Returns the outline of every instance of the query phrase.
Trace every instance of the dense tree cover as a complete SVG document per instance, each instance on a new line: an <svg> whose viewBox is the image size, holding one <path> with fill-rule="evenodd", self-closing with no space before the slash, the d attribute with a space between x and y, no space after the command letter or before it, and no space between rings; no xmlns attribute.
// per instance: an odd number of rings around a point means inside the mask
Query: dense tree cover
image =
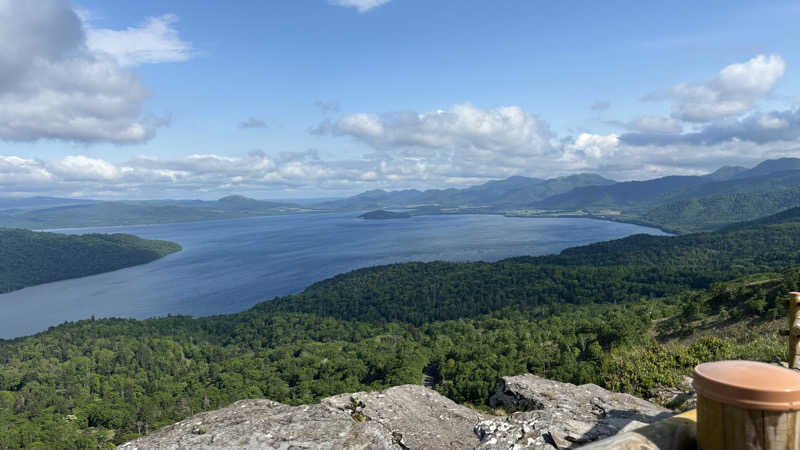
<svg viewBox="0 0 800 450"><path fill-rule="evenodd" d="M341 275L313 285L301 294L263 303L255 307L265 312L287 311L313 313L347 320L390 321L394 320L421 324L430 321L472 317L500 309L563 303L581 304L622 302L676 294L685 290L707 288L712 282L728 280L751 273L785 270L800 263L800 208L782 214L783 219L777 223L753 225L719 232L684 235L676 237L637 235L617 240L568 249L558 255L514 258L493 263L449 263L443 262L399 264L364 269Z"/></svg>
<svg viewBox="0 0 800 450"><path fill-rule="evenodd" d="M85 276L150 262L166 255L180 250L180 246L171 242L141 239L135 236L123 234L103 234L69 235L14 229L0 229L0 293L38 284L65 279Z"/></svg>
<svg viewBox="0 0 800 450"><path fill-rule="evenodd" d="M798 214L785 214L779 219L722 232L663 238L641 236L569 250L552 257L514 259L495 263L439 263L395 265L358 271L311 286L305 293L265 303L243 313L204 318L170 317L142 321L113 319L67 323L34 336L0 343L0 447L95 448L119 443L203 410L217 408L240 398L265 397L292 404L308 403L332 394L427 381L440 392L457 401L484 407L500 376L529 372L573 383L591 382L642 396L663 385L673 384L698 362L725 357L769 360L784 355L785 345L774 335L735 334L715 336L709 324L768 321L785 313L785 293L800 288L800 269L774 274L797 262ZM691 341L660 344L660 340L689 335L698 329L709 335ZM770 274L753 275L768 266ZM748 277L726 282L745 273Z"/></svg>
<svg viewBox="0 0 800 450"><path fill-rule="evenodd" d="M241 398L265 397L292 404L307 403L332 394L421 382L426 375L436 389L453 400L484 406L500 376L529 372L574 383L592 382L641 395L658 386L674 382L698 362L725 356L769 360L786 348L780 342L761 339L704 338L688 346L674 344L659 346L648 335L652 321L663 317L680 318L693 302L714 303L719 291L737 292L738 286L717 283L712 289L666 298L613 305L554 305L498 312L476 318L434 322L418 327L409 324L345 321L298 313L270 314L255 310L234 315L197 319L174 317L142 321L110 319L65 324L38 335L0 344L0 447L94 447L119 443L202 410L217 408ZM770 296L800 283L797 270L769 287Z"/></svg>
<svg viewBox="0 0 800 450"><path fill-rule="evenodd" d="M560 311L529 311L530 318L485 318L440 322L417 328L407 324L350 322L294 313L276 315L253 312L228 317L201 319L178 317L144 321L109 319L62 325L47 332L0 346L0 447L91 447L108 443L117 443L202 410L219 407L241 398L266 397L293 404L306 403L331 394L421 382L424 374L430 376L438 390L458 401L484 404L500 376L530 371L568 380L593 381L599 358L612 345L635 340L640 330L649 324L648 306L643 305L566 307ZM628 316L641 317L633 322Z"/></svg>
<svg viewBox="0 0 800 450"><path fill-rule="evenodd" d="M790 188L764 192L746 193L733 193L707 197L683 199L660 206L648 211L641 216L642 221L657 224L663 227L684 232L709 231L733 223L747 221L774 214L783 210L800 206L800 188Z"/></svg>

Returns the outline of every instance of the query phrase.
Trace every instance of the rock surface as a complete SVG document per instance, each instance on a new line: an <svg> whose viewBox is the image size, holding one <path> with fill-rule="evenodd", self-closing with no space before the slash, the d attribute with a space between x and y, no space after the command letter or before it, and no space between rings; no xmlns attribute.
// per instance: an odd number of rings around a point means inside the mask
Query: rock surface
<svg viewBox="0 0 800 450"><path fill-rule="evenodd" d="M448 449L477 447L479 440L473 431L477 423L492 416L459 405L434 391L418 385L404 385L377 392L346 394L326 398L318 404L299 406L290 406L267 400L243 400L218 410L199 414L176 424L158 430L147 436L122 445L121 449L186 449L209 448L276 449L304 448L323 449L372 449L435 448ZM354 414L351 398L364 405L355 407Z"/></svg>
<svg viewBox="0 0 800 450"><path fill-rule="evenodd" d="M200 414L123 445L121 449L186 449L209 448L272 449L308 448L335 449L454 449L470 448L493 449L541 449L568 448L599 439L671 416L668 410L629 395L613 393L594 385L577 386L548 380L532 375L504 377L491 401L493 405L515 412L509 416L495 416L462 406L423 386L412 385L398 386L378 392L363 392L333 396L312 405L290 406L267 400L243 400L221 409Z"/></svg>
<svg viewBox="0 0 800 450"><path fill-rule="evenodd" d="M680 384L674 387L665 387L651 392L648 399L656 403L663 405L671 410L681 412L696 408L697 402L697 395L693 386L693 378L685 376Z"/></svg>
<svg viewBox="0 0 800 450"><path fill-rule="evenodd" d="M616 434L622 431L628 431L671 416L672 412L657 405L627 394L614 393L592 384L578 386L546 379L533 375L527 374L513 377L504 377L489 403L495 406L501 406L509 412L516 411L506 417L488 419L476 425L475 432L482 438L479 448L496 449L525 448L538 449L571 448Z"/></svg>

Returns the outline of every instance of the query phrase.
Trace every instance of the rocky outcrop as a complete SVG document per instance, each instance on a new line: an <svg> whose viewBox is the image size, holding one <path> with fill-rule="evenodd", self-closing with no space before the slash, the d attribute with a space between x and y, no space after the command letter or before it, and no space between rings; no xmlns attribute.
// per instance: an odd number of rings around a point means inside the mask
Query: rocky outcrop
<svg viewBox="0 0 800 450"><path fill-rule="evenodd" d="M473 431L475 425L491 416L457 404L432 390L416 385L404 385L377 392L362 392L326 398L316 405L290 406L267 400L242 400L219 410L199 414L176 424L160 429L149 435L121 446L122 449L196 449L200 448L293 449L378 449L431 448L452 449L473 448L479 444L479 438Z"/></svg>
<svg viewBox="0 0 800 450"><path fill-rule="evenodd" d="M532 375L503 378L491 402L496 407L515 412L508 416L495 416L462 406L423 386L409 385L395 387L378 392L363 392L333 396L312 405L290 406L268 400L243 400L221 409L200 414L123 445L121 449L185 449L208 448L275 449L306 448L339 449L459 449L470 448L493 449L541 449L570 448L646 424L672 415L668 410L629 395L613 393L594 385L577 386L548 380Z"/></svg>
<svg viewBox="0 0 800 450"><path fill-rule="evenodd" d="M485 420L477 425L475 431L481 438L480 448L494 449L525 448L538 449L571 448L616 434L622 431L628 431L671 416L672 412L657 405L627 394L614 393L592 384L576 385L554 381L528 374L519 376L503 378L496 392L490 400L490 404L502 407L511 414L505 417L498 417Z"/></svg>
<svg viewBox="0 0 800 450"><path fill-rule="evenodd" d="M663 405L671 410L680 412L690 410L696 408L697 402L697 395L693 386L693 379L685 375L679 385L672 387L664 387L655 390L649 393L648 399L656 403Z"/></svg>

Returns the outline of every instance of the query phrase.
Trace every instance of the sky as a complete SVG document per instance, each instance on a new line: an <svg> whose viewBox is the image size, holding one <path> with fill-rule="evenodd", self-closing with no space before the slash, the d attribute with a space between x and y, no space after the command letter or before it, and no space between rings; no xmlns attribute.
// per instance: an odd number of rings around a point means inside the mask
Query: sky
<svg viewBox="0 0 800 450"><path fill-rule="evenodd" d="M707 173L726 165L752 166L763 160L800 154L800 5L796 2L708 2L411 0L284 0L221 2L211 0L112 2L97 0L0 0L0 195L19 196L45 195L110 199L183 198L212 199L235 193L264 198L341 197L372 189L463 187L515 175L546 178L594 172L619 181Z"/></svg>

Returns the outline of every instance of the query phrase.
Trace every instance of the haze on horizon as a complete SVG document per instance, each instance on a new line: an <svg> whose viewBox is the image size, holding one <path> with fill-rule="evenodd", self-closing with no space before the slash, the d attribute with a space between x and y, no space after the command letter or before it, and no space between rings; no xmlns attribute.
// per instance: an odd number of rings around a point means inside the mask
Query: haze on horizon
<svg viewBox="0 0 800 450"><path fill-rule="evenodd" d="M800 42L795 38L800 6L796 2L686 2L655 5L635 2L549 4L525 1L325 0L220 3L208 1L109 3L98 0L0 0L0 195L47 195L114 199L145 198L216 198L234 193L263 198L341 197L372 189L463 187L513 175L547 178L590 171L619 181L707 173L726 165L752 166L763 160L800 155Z"/></svg>

